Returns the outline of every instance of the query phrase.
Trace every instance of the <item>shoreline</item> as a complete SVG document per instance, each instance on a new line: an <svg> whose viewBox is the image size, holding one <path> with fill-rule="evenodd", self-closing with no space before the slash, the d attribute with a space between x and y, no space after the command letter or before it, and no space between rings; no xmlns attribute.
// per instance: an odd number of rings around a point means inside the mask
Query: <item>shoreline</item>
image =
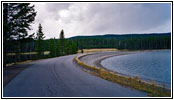
<svg viewBox="0 0 174 100"><path fill-rule="evenodd" d="M97 60L94 60L93 65L94 67L101 68L107 71L118 74L121 76L128 77L132 77L132 76L117 72L118 71L114 71L107 68L102 65L101 62L106 59L112 57L125 55L134 54L143 52L145 51L115 51L113 52L112 50L112 54L108 55L107 54L103 56L103 55L97 58ZM88 65L92 65L90 64L85 62L84 60L82 61L81 58L89 56L88 57L91 55L94 55L100 53L106 53L106 51L105 52L96 52L84 54L79 57L79 61L80 60L83 62ZM115 54L113 53L118 53L119 52L123 52L120 54ZM109 51L107 51L107 52L111 52Z"/></svg>
<svg viewBox="0 0 174 100"><path fill-rule="evenodd" d="M96 52L87 54L83 54L83 56L79 57L80 60L86 64L89 65L93 65L94 67L101 68L109 72L118 74L119 75L125 77L129 77L133 78L138 77L141 81L151 84L153 82L155 82L155 84L161 87L166 86L164 87L168 89L172 90L171 89L170 85L157 80L155 80L144 78L142 77L129 75L117 72L118 71L114 71L105 67L101 64L102 61L108 58L112 57L125 55L134 54L145 52L149 52L158 51L160 50L146 50L140 51L142 50L138 50L136 51L116 51L112 52L114 51L108 51L113 53L108 55L106 54L107 55L102 55L100 56L92 62L94 64L89 64L88 62L86 63L86 61L82 60L80 59L84 57L85 57L89 58L87 57L91 58L88 56L102 53L107 53L105 52ZM170 49L162 49L165 50L172 50ZM121 52L121 54L119 53ZM118 53L120 54L117 54Z"/></svg>
<svg viewBox="0 0 174 100"><path fill-rule="evenodd" d="M100 67L110 72L114 72L122 76L127 77L137 77L141 79L139 80L141 80L148 83L152 83L153 80L157 85L158 85L162 87L164 85L167 87L165 88L171 89L170 84L165 83L157 80L154 80L150 79L137 76L134 76L125 74L115 71L112 70L105 67L101 64L102 61L108 58L114 57L117 56L123 56L121 55L112 55L114 56L110 56L103 58L102 58L96 61L95 61L94 65L95 63L96 67ZM124 55L128 55L133 53L128 53L130 54L122 54ZM149 51L148 51L146 52L151 52ZM138 53L140 53L139 51Z"/></svg>
<svg viewBox="0 0 174 100"><path fill-rule="evenodd" d="M151 81L144 81L143 79L136 76L135 77L121 74L117 73L113 71L109 71L108 69L104 68L104 66L97 66L102 64L98 63L105 59L109 57L122 55L136 53L145 52L143 51L115 51L117 52L108 52L90 53L84 54L76 56L74 59L75 60L77 64L81 65L81 70L88 73L101 78L105 80L110 81L114 83L119 84L122 86L132 89L136 89L148 93L148 96L163 97L167 97L171 96L171 89L167 88L165 85L161 85L157 84L155 80ZM98 65L96 65L97 62ZM114 55L112 54L114 53ZM94 63L95 62L95 65Z"/></svg>

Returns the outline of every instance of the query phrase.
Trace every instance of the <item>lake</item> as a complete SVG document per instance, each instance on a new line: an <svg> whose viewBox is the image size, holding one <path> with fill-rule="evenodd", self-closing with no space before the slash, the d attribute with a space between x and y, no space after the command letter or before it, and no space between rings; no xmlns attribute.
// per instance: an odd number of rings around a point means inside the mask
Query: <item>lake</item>
<svg viewBox="0 0 174 100"><path fill-rule="evenodd" d="M171 82L171 50L158 50L156 51L147 51L134 54L130 54L126 55L116 56L109 58L106 59L101 62L102 65L106 68L117 72L123 74L133 76L137 76L141 78L141 79L148 80L153 80L159 83L165 84L168 88L170 88Z"/></svg>

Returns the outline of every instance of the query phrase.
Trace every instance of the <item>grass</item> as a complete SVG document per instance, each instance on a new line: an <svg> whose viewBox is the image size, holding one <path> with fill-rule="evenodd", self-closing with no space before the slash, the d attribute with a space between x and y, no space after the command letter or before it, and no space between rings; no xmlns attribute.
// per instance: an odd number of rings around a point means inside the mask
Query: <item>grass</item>
<svg viewBox="0 0 174 100"><path fill-rule="evenodd" d="M99 52L102 51L118 51L118 49L112 48L108 48L106 49L83 49L84 53ZM78 50L78 53L81 53L81 50Z"/></svg>
<svg viewBox="0 0 174 100"><path fill-rule="evenodd" d="M11 65L18 64L23 64L28 63L34 61L32 60L25 60L27 61L23 61L14 63L15 62L6 64L6 67L13 66ZM21 53L18 54L22 55L34 55L38 53L36 52L25 52ZM15 56L17 54L15 53L9 53L6 55L11 56ZM44 55L46 55L50 54L50 51L44 51ZM37 59L40 60L42 59Z"/></svg>
<svg viewBox="0 0 174 100"><path fill-rule="evenodd" d="M37 52L27 52L23 53L18 53L21 55L28 55L37 54ZM6 55L11 56L13 56L17 54L15 53L9 53Z"/></svg>
<svg viewBox="0 0 174 100"><path fill-rule="evenodd" d="M15 64L23 64L28 63L34 61L32 60L27 60L25 61L19 62L6 64L6 68L7 67L11 66Z"/></svg>
<svg viewBox="0 0 174 100"><path fill-rule="evenodd" d="M171 94L170 90L164 87L163 87L156 85L154 81L151 82L153 83L148 83L144 81L143 81L138 77L132 77L122 76L114 72L110 72L102 68L98 68L93 66L90 66L86 64L79 60L80 55L79 57L75 57L74 60L79 64L90 71L88 71L89 73L102 78L109 81L116 83L118 83L123 86L126 86L131 87L135 89L143 91L149 93L149 96L160 97L170 97L171 95Z"/></svg>
<svg viewBox="0 0 174 100"><path fill-rule="evenodd" d="M37 54L37 52L25 52L21 53L18 54L22 55L30 55ZM17 54L15 53L8 53L7 55L9 56L13 56ZM44 55L48 55L50 52L51 51L44 51Z"/></svg>

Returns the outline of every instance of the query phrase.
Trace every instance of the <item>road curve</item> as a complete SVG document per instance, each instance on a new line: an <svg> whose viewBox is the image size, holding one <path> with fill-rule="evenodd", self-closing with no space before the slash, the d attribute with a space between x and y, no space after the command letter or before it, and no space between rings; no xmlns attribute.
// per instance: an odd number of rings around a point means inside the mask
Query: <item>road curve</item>
<svg viewBox="0 0 174 100"><path fill-rule="evenodd" d="M23 71L19 74L8 84L3 88L3 97L146 97L148 94L137 90L129 89L131 88L122 87L121 85L104 80L96 76L94 76L83 71L78 67L80 66L76 64L73 59L77 54L76 55L72 55L53 58L37 61L31 63L30 62L31 66Z"/></svg>

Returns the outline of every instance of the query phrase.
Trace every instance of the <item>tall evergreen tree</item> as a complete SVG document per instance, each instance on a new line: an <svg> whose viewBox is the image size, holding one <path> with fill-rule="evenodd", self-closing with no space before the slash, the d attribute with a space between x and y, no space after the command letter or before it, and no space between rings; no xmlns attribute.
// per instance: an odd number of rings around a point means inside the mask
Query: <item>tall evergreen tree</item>
<svg viewBox="0 0 174 100"><path fill-rule="evenodd" d="M71 54L70 53L70 46L67 40L65 40L64 43L64 51L65 55Z"/></svg>
<svg viewBox="0 0 174 100"><path fill-rule="evenodd" d="M3 40L4 46L3 44L4 53L3 51L4 57L4 66L5 68L7 57L7 51L9 46L14 46L9 43L11 40L19 40L23 39L28 38L28 35L27 30L30 30L30 25L35 19L36 13L33 6L28 3L3 3ZM17 45L19 48L20 46L20 40ZM21 48L20 48L16 51L20 51Z"/></svg>
<svg viewBox="0 0 174 100"><path fill-rule="evenodd" d="M8 20L8 5L9 4L5 3L3 5L3 67L5 67L7 62L7 48L8 50L7 46L8 47L7 43L7 39L8 39L10 33L7 31L9 31Z"/></svg>
<svg viewBox="0 0 174 100"><path fill-rule="evenodd" d="M42 57L44 51L44 47L43 40L45 38L42 28L41 24L39 24L38 30L36 36L37 34L36 39L36 51L38 52L38 56L41 57Z"/></svg>
<svg viewBox="0 0 174 100"><path fill-rule="evenodd" d="M28 37L27 29L28 30L32 29L30 28L30 24L35 20L36 13L34 9L34 5L30 5L30 3L4 3L3 6L4 10L3 8L4 13L3 16L4 14L4 19L3 19L5 22L6 26L3 28L5 28L4 35L7 39L8 41L11 37L11 39L23 39Z"/></svg>
<svg viewBox="0 0 174 100"><path fill-rule="evenodd" d="M61 30L59 38L63 40L64 39L65 39L64 35L64 31L62 30Z"/></svg>
<svg viewBox="0 0 174 100"><path fill-rule="evenodd" d="M72 54L73 54L77 53L78 49L76 44L73 40L72 45Z"/></svg>
<svg viewBox="0 0 174 100"><path fill-rule="evenodd" d="M60 50L60 42L61 41L57 40L56 47L56 56L60 56L61 55Z"/></svg>
<svg viewBox="0 0 174 100"><path fill-rule="evenodd" d="M42 26L43 25L39 24L37 33L35 34L37 35L36 38L38 40L43 40L45 37L43 31Z"/></svg>
<svg viewBox="0 0 174 100"><path fill-rule="evenodd" d="M60 53L61 55L65 55L65 51L66 47L65 46L65 42L64 31L62 29L59 36L60 42Z"/></svg>
<svg viewBox="0 0 174 100"><path fill-rule="evenodd" d="M56 50L55 37L54 39L50 39L49 41L49 45L50 57L56 57Z"/></svg>

